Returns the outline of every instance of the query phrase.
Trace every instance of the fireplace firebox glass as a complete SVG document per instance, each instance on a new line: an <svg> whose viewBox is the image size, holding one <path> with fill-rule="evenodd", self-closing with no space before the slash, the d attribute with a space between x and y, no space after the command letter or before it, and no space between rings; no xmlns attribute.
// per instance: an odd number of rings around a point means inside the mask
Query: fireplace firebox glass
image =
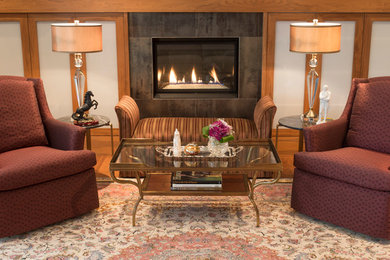
<svg viewBox="0 0 390 260"><path fill-rule="evenodd" d="M238 91L238 79L237 75L238 67L238 38L153 38L153 66L154 88L154 96L158 97L237 97Z"/></svg>

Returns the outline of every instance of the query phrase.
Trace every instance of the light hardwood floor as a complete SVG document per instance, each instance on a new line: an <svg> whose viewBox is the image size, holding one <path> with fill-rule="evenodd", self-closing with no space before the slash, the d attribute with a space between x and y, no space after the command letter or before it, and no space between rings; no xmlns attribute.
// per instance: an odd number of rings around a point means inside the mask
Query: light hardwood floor
<svg viewBox="0 0 390 260"><path fill-rule="evenodd" d="M279 136L278 152L283 164L283 171L282 178L292 178L293 174L293 157L294 153L298 151L298 132L282 129L281 128ZM92 150L96 153L97 157L97 163L95 167L96 174L97 176L97 180L102 181L110 180L109 165L112 156L111 153L111 149L110 136L100 135L92 135ZM118 146L119 142L119 137L114 135L114 149ZM275 144L275 137L273 137L273 141Z"/></svg>

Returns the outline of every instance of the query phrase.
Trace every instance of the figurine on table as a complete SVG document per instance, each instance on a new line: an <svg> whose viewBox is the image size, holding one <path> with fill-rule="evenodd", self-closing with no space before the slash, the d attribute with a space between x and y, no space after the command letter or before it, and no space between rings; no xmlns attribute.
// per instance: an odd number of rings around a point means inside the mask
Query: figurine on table
<svg viewBox="0 0 390 260"><path fill-rule="evenodd" d="M331 97L331 93L328 89L328 85L323 85L323 87L319 95L320 103L319 110L319 114L317 124L325 123L326 121L329 103L330 97Z"/></svg>
<svg viewBox="0 0 390 260"><path fill-rule="evenodd" d="M90 110L93 106L95 110L98 106L98 102L96 100L92 100L93 95L92 91L87 91L85 94L84 99L84 103L81 107L77 108L76 112L72 114L72 118L75 120L75 124L78 125L84 126L93 125L98 123L98 121L93 118L88 116L86 112Z"/></svg>

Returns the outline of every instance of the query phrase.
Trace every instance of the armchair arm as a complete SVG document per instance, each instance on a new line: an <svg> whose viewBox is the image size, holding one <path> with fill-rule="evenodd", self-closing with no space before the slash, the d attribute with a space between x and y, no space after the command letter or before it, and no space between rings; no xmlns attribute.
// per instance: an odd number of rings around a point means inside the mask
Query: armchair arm
<svg viewBox="0 0 390 260"><path fill-rule="evenodd" d="M57 149L66 150L83 150L84 146L85 129L84 128L67 123L59 121L53 118L49 118L43 121L46 129L46 132L49 143L50 146Z"/></svg>
<svg viewBox="0 0 390 260"><path fill-rule="evenodd" d="M140 119L140 116L139 109L136 103L133 98L129 97L131 96L124 95L115 107L115 109L117 116L119 124L120 139L124 138L128 138L132 137L136 127Z"/></svg>
<svg viewBox="0 0 390 260"><path fill-rule="evenodd" d="M272 127L275 114L277 109L272 99L268 96L263 96L257 103L254 112L254 121L257 128L259 138L271 138L272 136Z"/></svg>
<svg viewBox="0 0 390 260"><path fill-rule="evenodd" d="M336 149L342 147L348 126L348 122L347 117L342 117L338 119L327 123L305 128L303 130L305 141L306 151L311 152L324 151Z"/></svg>

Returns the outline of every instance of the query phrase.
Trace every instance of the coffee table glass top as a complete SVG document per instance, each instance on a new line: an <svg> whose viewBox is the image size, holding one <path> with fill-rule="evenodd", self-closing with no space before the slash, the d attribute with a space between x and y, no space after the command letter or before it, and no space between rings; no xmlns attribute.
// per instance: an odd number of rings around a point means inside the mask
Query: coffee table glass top
<svg viewBox="0 0 390 260"><path fill-rule="evenodd" d="M206 151L202 156L193 157L189 156L181 157L173 157L167 156L159 151L172 145L172 142L158 142L147 139L122 139L120 144L111 161L110 166L110 170L139 170L143 171L164 170L170 171L175 170L199 170L208 171L212 170L219 171L257 170L268 171L278 171L282 170L282 164L271 140L265 140L245 142L228 143L230 148L234 151L233 155L227 153L225 157L210 157ZM207 144L198 144L201 146L207 146Z"/></svg>

